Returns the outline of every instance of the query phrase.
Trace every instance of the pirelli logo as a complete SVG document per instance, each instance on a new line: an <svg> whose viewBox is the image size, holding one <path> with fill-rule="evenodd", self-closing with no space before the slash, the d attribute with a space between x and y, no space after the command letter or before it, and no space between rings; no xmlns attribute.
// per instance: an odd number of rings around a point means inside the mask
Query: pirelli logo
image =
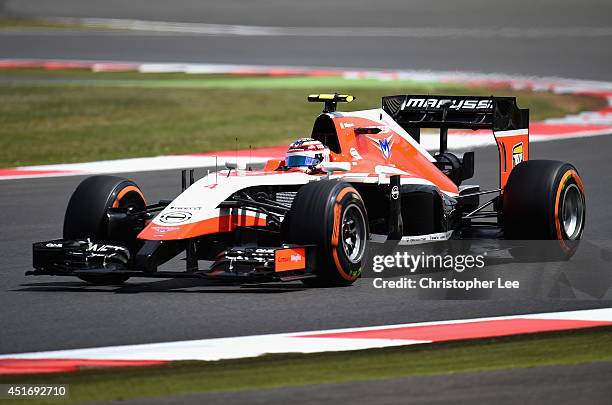
<svg viewBox="0 0 612 405"><path fill-rule="evenodd" d="M411 98L406 101L402 109L430 108L428 109L442 109L444 106L451 110L491 110L493 107L493 103L491 99L456 99L434 98Z"/></svg>
<svg viewBox="0 0 612 405"><path fill-rule="evenodd" d="M279 272L295 270L300 270L305 269L306 265L305 248L290 248L286 249L281 249L275 250L275 272Z"/></svg>

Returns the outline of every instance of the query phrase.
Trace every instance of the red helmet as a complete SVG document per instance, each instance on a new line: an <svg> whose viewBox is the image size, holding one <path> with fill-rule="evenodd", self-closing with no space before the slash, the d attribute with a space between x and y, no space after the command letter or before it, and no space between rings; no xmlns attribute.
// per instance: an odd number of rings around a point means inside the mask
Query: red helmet
<svg viewBox="0 0 612 405"><path fill-rule="evenodd" d="M321 142L311 138L302 138L297 140L290 145L285 158L285 166L289 168L311 168L323 162L329 162L330 150L324 145Z"/></svg>

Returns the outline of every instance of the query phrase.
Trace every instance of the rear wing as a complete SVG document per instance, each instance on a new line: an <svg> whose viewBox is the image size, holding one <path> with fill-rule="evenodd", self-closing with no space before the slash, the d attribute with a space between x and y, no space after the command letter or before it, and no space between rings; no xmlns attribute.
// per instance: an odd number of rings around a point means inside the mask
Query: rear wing
<svg viewBox="0 0 612 405"><path fill-rule="evenodd" d="M397 95L382 97L382 108L415 139L420 143L420 128L440 128L440 153L444 153L447 149L448 129L492 129L499 150L500 160L500 188L504 187L512 168L524 160L528 160L529 142L529 110L518 108L515 97L472 96L409 95Z"/></svg>
<svg viewBox="0 0 612 405"><path fill-rule="evenodd" d="M433 128L480 129L490 129L497 131L527 129L529 121L529 110L517 108L516 97L448 96L397 95L382 97L382 108L404 128Z"/></svg>

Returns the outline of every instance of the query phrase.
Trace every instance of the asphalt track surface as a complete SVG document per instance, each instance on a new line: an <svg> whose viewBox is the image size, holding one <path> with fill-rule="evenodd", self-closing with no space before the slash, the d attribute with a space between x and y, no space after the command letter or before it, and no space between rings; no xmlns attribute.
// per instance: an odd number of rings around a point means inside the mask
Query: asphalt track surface
<svg viewBox="0 0 612 405"><path fill-rule="evenodd" d="M31 267L31 242L60 237L64 211L71 193L83 177L59 177L53 178L0 181L0 210L2 217L0 273L2 326L0 330L0 353L9 353L234 336L442 320L578 309L609 307L611 303L606 301L495 300L483 301L421 300L403 290L375 290L368 279L359 280L353 287L329 289L303 289L300 284L269 285L255 288L226 287L201 285L203 281L132 279L123 287L90 287L74 278L26 277L23 273ZM612 182L612 173L608 168L609 152L612 148L612 136L533 144L531 158L552 158L573 162L579 169L585 184L588 201L588 212L585 239L610 239L612 219L609 213L609 186ZM179 170L142 173L124 174L137 182L151 201L177 196L180 187ZM477 172L475 182L492 187L496 184L497 153L493 148L477 149Z"/></svg>
<svg viewBox="0 0 612 405"><path fill-rule="evenodd" d="M5 58L77 58L81 59L219 63L401 69L452 70L609 80L612 57L609 47L611 37L609 17L612 13L612 3L606 0L574 1L565 0L515 1L468 0L464 1L342 0L317 0L305 2L276 0L255 1L241 0L228 2L187 0L169 2L161 0L106 1L60 0L3 0L0 14L21 17L36 17L40 16L124 18L160 21L288 27L354 27L356 33L340 36L309 37L291 36L213 36L140 33L46 32L6 31L0 34L0 57ZM393 38L360 36L358 30L370 27L430 29L429 34L419 37ZM517 36L505 37L501 33L508 29L518 31ZM456 33L444 34L447 28L456 29ZM484 30L483 34L475 35L471 30ZM592 36L597 30L604 30L603 34Z"/></svg>
<svg viewBox="0 0 612 405"><path fill-rule="evenodd" d="M141 399L121 401L123 405L192 404L284 404L288 403L301 404L324 403L379 404L415 403L424 404L488 403L503 404L531 403L544 404L574 403L579 404L607 404L612 393L612 387L609 382L612 375L612 363L608 362L564 366L552 366L479 372L471 372L446 375L424 376L395 379L265 389ZM108 402L108 404L115 404L120 402Z"/></svg>
<svg viewBox="0 0 612 405"><path fill-rule="evenodd" d="M31 266L31 242L60 236L63 214L70 194L82 177L0 181L0 243L2 254L0 261L1 308L0 353L7 353L205 338L516 314L534 312L609 307L611 302L591 301L418 301L399 291L376 291L362 280L351 288L310 290L292 286L260 288L203 287L190 281L131 281L124 287L89 287L76 280L46 277L26 278L23 274ZM610 80L610 37L567 36L511 39L496 37L471 38L451 37L394 39L350 37L311 38L303 37L248 37L70 32L0 32L0 57L5 58L76 58L81 59L261 64L476 71ZM459 9L456 2L382 0L374 2L361 0L287 2L280 0L223 2L187 0L171 2L157 1L8 0L1 3L5 15L128 18L169 21L278 26L328 27L335 26L458 27L513 27L518 28L609 27L612 4L608 1L464 1ZM609 164L612 137L598 137L533 145L532 157L568 160L577 166L586 183L588 203L586 239L609 239L612 226L609 204L612 175ZM126 173L140 184L151 200L175 196L179 190L178 172ZM477 151L477 182L491 186L495 185L496 152L490 148Z"/></svg>

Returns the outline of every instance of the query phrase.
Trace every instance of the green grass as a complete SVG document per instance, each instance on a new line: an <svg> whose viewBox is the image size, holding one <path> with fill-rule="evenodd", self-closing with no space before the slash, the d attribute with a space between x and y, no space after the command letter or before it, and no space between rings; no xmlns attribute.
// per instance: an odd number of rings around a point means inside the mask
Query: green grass
<svg viewBox="0 0 612 405"><path fill-rule="evenodd" d="M165 366L137 368L87 370L74 373L46 375L0 377L1 384L22 383L70 384L71 402L104 401L148 396L152 397L202 392L227 391L312 384L333 383L414 376L554 365L565 365L612 360L612 328L597 328L574 331L517 336L512 337L355 351L301 355L297 354L271 355L256 358L210 362L179 362Z"/></svg>
<svg viewBox="0 0 612 405"><path fill-rule="evenodd" d="M224 75L148 74L128 73L93 73L85 71L55 71L15 70L0 72L0 167L99 160L171 154L195 153L234 149L236 136L242 148L280 145L310 134L314 117L320 112L321 105L306 103L305 98L307 93L338 91L357 95L357 102L340 108L353 110L379 107L382 95L406 93L489 94L518 96L520 106L532 108L532 121L603 107L604 101L593 97L515 91L407 81L349 80L340 78L270 77L231 77Z"/></svg>
<svg viewBox="0 0 612 405"><path fill-rule="evenodd" d="M29 28L44 29L72 29L76 28L80 29L84 28L80 25L75 23L67 23L51 21L47 20L31 19L27 19L11 17L5 18L0 17L0 29L25 29Z"/></svg>

